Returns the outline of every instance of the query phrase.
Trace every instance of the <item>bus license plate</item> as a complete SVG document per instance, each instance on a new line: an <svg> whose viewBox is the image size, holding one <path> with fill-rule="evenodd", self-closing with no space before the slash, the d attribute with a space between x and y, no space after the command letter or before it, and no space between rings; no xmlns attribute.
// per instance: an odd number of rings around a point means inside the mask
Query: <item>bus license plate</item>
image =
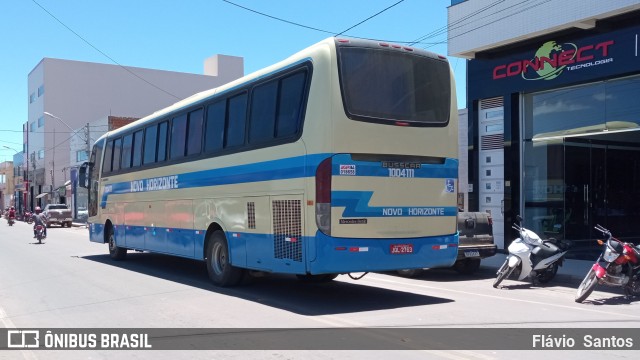
<svg viewBox="0 0 640 360"><path fill-rule="evenodd" d="M408 254L413 253L413 248L412 244L393 244L390 246L390 250L391 254Z"/></svg>

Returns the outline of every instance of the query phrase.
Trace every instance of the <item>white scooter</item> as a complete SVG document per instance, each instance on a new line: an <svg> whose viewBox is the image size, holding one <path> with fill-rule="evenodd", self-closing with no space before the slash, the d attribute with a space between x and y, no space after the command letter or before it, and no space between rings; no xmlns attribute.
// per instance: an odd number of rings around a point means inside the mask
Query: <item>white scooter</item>
<svg viewBox="0 0 640 360"><path fill-rule="evenodd" d="M534 282L546 283L552 280L555 276L559 266L561 266L568 249L572 244L567 241L558 241L552 238L543 240L534 232L523 227L522 224L522 219L518 214L517 218L520 224L515 224L511 227L519 232L520 237L515 239L508 247L509 254L504 264L499 269L492 287L497 288L500 283L512 274L520 281L530 276Z"/></svg>

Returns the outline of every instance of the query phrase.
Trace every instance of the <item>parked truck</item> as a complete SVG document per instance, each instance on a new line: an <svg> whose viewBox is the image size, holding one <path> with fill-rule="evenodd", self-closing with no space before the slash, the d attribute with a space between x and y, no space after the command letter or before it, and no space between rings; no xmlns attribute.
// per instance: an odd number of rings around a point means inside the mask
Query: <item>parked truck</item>
<svg viewBox="0 0 640 360"><path fill-rule="evenodd" d="M47 221L46 226L49 227L53 224L57 224L63 226L71 227L72 223L72 217L71 210L64 204L49 204L45 206L43 212L46 217Z"/></svg>
<svg viewBox="0 0 640 360"><path fill-rule="evenodd" d="M477 271L480 267L481 259L496 255L497 247L494 243L491 215L485 212L459 212L457 217L459 236L458 254L457 259L452 268L462 274L471 274ZM414 277L422 273L423 269L408 269L397 271L400 275L408 277Z"/></svg>

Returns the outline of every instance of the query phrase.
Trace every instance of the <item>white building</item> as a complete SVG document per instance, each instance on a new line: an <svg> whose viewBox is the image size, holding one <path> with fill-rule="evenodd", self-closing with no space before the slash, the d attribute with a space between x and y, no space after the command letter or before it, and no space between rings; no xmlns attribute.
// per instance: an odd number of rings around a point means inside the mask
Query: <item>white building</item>
<svg viewBox="0 0 640 360"><path fill-rule="evenodd" d="M23 125L25 158L24 167L29 182L27 208L51 202L67 202L64 192L54 194L53 190L63 187L70 178L69 170L76 155L70 157L70 139L80 136L74 130L112 114L122 116L140 118L198 92L225 84L244 75L243 59L239 57L217 55L205 60L205 75L67 60L45 58L28 74L28 121Z"/></svg>

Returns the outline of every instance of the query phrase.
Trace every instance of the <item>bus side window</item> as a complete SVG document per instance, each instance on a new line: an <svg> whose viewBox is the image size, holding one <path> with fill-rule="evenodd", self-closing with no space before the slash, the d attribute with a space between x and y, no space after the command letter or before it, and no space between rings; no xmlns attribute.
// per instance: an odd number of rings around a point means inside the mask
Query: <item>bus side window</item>
<svg viewBox="0 0 640 360"><path fill-rule="evenodd" d="M132 166L133 167L138 167L141 165L142 159L143 131L141 130L140 130L134 133L133 143Z"/></svg>
<svg viewBox="0 0 640 360"><path fill-rule="evenodd" d="M129 134L124 137L122 146L121 161L121 169L127 169L131 167L132 153L133 138L133 134Z"/></svg>
<svg viewBox="0 0 640 360"><path fill-rule="evenodd" d="M203 109L199 109L189 113L188 118L187 148L187 155L195 155L200 154L202 147L202 136L203 114Z"/></svg>
<svg viewBox="0 0 640 360"><path fill-rule="evenodd" d="M157 162L164 162L167 158L167 148L168 126L168 121L163 121L165 122L160 123L158 127L158 137L157 158Z"/></svg>
<svg viewBox="0 0 640 360"><path fill-rule="evenodd" d="M278 114L276 128L276 137L280 138L292 136L298 133L300 127L301 113L304 95L305 95L306 71L297 73L281 80L281 87L279 99Z"/></svg>
<svg viewBox="0 0 640 360"><path fill-rule="evenodd" d="M113 147L114 140L110 141L109 141L105 150L105 157L102 169L103 174L107 174L111 172L112 170Z"/></svg>
<svg viewBox="0 0 640 360"><path fill-rule="evenodd" d="M245 92L228 100L226 131L226 139L225 148L243 145L245 141L246 120L247 106L247 93Z"/></svg>
<svg viewBox="0 0 640 360"><path fill-rule="evenodd" d="M150 164L156 161L157 142L158 124L154 124L149 126L145 129L144 152L143 160L143 164Z"/></svg>
<svg viewBox="0 0 640 360"><path fill-rule="evenodd" d="M116 171L120 170L120 161L121 147L122 139L118 139L114 140L113 151L112 171Z"/></svg>
<svg viewBox="0 0 640 360"><path fill-rule="evenodd" d="M209 153L221 150L223 147L225 122L226 106L226 100L222 100L209 105L208 104L205 128L205 147L204 152Z"/></svg>
<svg viewBox="0 0 640 360"><path fill-rule="evenodd" d="M256 87L252 90L249 130L249 143L254 144L267 142L273 139L276 119L276 109L278 93L278 81L274 80Z"/></svg>
<svg viewBox="0 0 640 360"><path fill-rule="evenodd" d="M170 159L172 160L181 158L185 156L186 124L187 126L187 114L183 114L173 118L172 123L171 129L170 146Z"/></svg>

